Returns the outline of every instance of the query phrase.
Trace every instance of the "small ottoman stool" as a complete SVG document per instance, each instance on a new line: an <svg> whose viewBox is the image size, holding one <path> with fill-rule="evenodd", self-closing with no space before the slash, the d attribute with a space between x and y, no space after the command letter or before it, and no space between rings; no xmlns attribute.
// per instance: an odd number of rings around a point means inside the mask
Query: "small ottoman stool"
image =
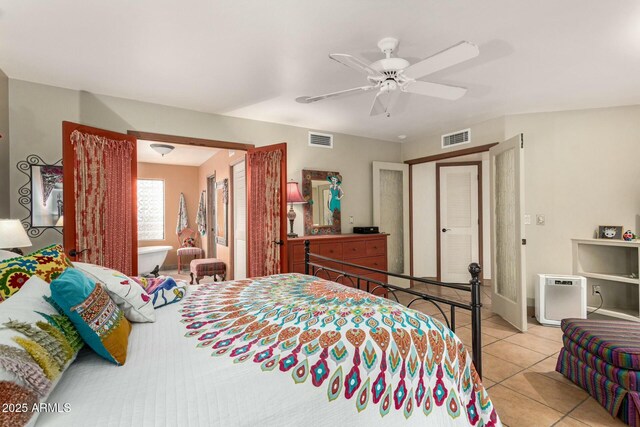
<svg viewBox="0 0 640 427"><path fill-rule="evenodd" d="M619 418L629 426L640 426L640 324L635 322L611 320L563 319L561 325L563 336L563 348L559 354L556 370L584 389L614 416Z"/></svg>
<svg viewBox="0 0 640 427"><path fill-rule="evenodd" d="M226 275L226 264L221 260L214 258L202 258L200 259L193 259L190 263L190 272L191 280L190 284L193 284L194 278L197 284L205 276L210 276L214 278L214 281L219 280L224 282Z"/></svg>

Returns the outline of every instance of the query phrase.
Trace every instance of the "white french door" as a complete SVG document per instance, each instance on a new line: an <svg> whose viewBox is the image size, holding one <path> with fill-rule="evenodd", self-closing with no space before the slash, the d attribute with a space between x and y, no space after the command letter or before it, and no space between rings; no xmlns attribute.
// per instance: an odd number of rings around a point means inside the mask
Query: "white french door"
<svg viewBox="0 0 640 427"><path fill-rule="evenodd" d="M492 310L521 331L527 331L527 318L525 267L525 231L522 220L524 209L524 144L523 135L521 134L490 148L492 241L493 262L492 281Z"/></svg>
<svg viewBox="0 0 640 427"><path fill-rule="evenodd" d="M440 245L439 251L440 255L439 271L440 281L449 282L467 283L471 277L468 271L469 264L473 262L480 262L479 215L479 164L459 165L448 165L444 163L437 165L437 170L439 185L439 213L438 230Z"/></svg>
<svg viewBox="0 0 640 427"><path fill-rule="evenodd" d="M388 271L395 273L408 275L410 273L409 218L409 166L405 164L382 162L373 162L373 215L374 225L379 227L381 232L389 233L387 243ZM409 287L408 281L388 276L389 282L398 286Z"/></svg>
<svg viewBox="0 0 640 427"><path fill-rule="evenodd" d="M246 166L244 160L232 166L232 174L233 178L232 182L233 204L233 236L234 241L233 248L233 280L246 279L247 263L247 247L246 243L247 239L246 187Z"/></svg>

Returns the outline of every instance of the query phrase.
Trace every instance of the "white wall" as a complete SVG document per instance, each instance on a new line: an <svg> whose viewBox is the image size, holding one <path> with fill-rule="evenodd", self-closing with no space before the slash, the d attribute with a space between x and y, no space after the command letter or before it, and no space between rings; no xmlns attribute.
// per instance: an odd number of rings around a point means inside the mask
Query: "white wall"
<svg viewBox="0 0 640 427"><path fill-rule="evenodd" d="M640 209L640 106L507 116L505 123L505 134L510 137L520 132L524 134L525 150L525 212L532 215L532 225L526 226L527 240L527 270L529 303L533 306L534 282L537 273L572 273L571 238L592 238L598 225L612 224L640 232L636 219ZM535 225L535 214L545 214L546 226Z"/></svg>
<svg viewBox="0 0 640 427"><path fill-rule="evenodd" d="M599 224L623 225L625 229L640 232L638 217L640 213L640 167L636 164L640 158L640 106L630 106L572 111L513 115L471 126L473 143L460 148L502 141L519 133L524 133L525 149L525 213L531 215L533 224L526 226L527 247L526 256L528 304L533 306L534 282L537 273L553 273L564 274L572 272L571 238L594 237L594 232ZM402 148L404 160L441 153L440 134L432 137L404 144ZM414 166L414 189L422 188L417 179L429 179L429 166ZM415 227L414 244L422 240L431 241L436 237ZM421 214L426 205L414 194L414 217L430 216ZM546 226L535 225L535 214L545 214ZM419 246L424 255L418 254L414 259L431 256L429 250ZM427 229L436 229L428 225Z"/></svg>
<svg viewBox="0 0 640 427"><path fill-rule="evenodd" d="M300 181L302 168L337 171L342 174L345 197L343 201L343 232L350 232L353 226L348 223L349 216L354 216L354 225L370 225L372 221L372 161L400 162L399 144L341 134L334 134L334 149L307 147L308 129L217 115L125 99L60 88L11 79L9 83L9 94L11 147L10 164L14 165L29 154L38 153L45 161L54 162L61 158L61 121L66 120L124 133L128 130L135 130L247 143L259 146L282 142L288 142L288 178ZM17 188L24 183L24 176L12 166L11 171L11 215L16 218L25 216L25 210L17 204ZM48 231L34 242L34 248L61 241L60 235L54 231ZM302 209L297 206L296 232L302 234Z"/></svg>

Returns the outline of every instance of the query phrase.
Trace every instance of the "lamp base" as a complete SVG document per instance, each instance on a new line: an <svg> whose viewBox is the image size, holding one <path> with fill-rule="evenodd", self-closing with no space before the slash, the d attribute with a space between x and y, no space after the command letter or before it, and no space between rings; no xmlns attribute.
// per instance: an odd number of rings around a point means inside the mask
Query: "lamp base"
<svg viewBox="0 0 640 427"><path fill-rule="evenodd" d="M299 237L298 236L297 234L293 232L293 226L296 215L295 211L293 209L293 204L290 204L290 209L287 214L290 224L290 232L286 235L291 238L295 237Z"/></svg>
<svg viewBox="0 0 640 427"><path fill-rule="evenodd" d="M298 234L294 233L288 233L287 236L291 238L294 238L299 237Z"/></svg>

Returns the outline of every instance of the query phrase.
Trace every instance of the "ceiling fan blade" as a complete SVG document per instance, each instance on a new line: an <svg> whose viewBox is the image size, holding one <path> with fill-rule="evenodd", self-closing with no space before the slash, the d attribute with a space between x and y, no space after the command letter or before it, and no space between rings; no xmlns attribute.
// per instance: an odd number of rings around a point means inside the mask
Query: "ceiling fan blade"
<svg viewBox="0 0 640 427"><path fill-rule="evenodd" d="M357 71L363 72L370 76L380 76L381 74L377 71L370 67L370 65L361 59L351 55L345 54L330 54L329 56L331 59Z"/></svg>
<svg viewBox="0 0 640 427"><path fill-rule="evenodd" d="M311 97L305 96L296 98L296 101L300 103L311 103L326 99L345 95L354 93L367 91L372 89L377 86L370 85L334 92L330 93Z"/></svg>
<svg viewBox="0 0 640 427"><path fill-rule="evenodd" d="M467 91L466 88L447 85L420 81L414 81L403 88L403 91L422 95L446 99L449 100L456 100L464 96Z"/></svg>
<svg viewBox="0 0 640 427"><path fill-rule="evenodd" d="M391 112L397 101L401 93L400 89L386 92L380 90L376 95L370 111L370 116L374 116L382 114L387 114L385 115L390 116Z"/></svg>
<svg viewBox="0 0 640 427"><path fill-rule="evenodd" d="M435 72L444 69L473 58L479 55L479 49L475 44L464 41L447 49L446 49L410 66L404 70L404 75L410 78L417 79Z"/></svg>

